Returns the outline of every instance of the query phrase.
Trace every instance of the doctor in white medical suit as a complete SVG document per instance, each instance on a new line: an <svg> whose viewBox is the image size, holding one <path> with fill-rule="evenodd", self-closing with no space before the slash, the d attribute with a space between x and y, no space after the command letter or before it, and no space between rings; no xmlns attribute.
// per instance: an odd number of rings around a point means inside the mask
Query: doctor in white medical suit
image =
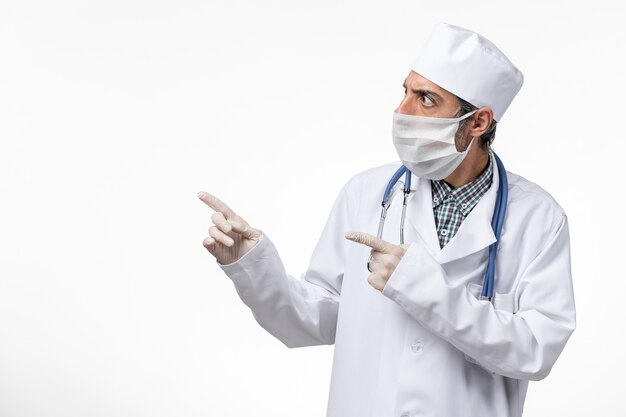
<svg viewBox="0 0 626 417"><path fill-rule="evenodd" d="M523 75L493 43L473 31L439 22L425 43L404 82L405 95L393 113L392 140L400 160L359 172L348 181L338 195L311 258L309 268L299 279L286 273L280 257L267 234L251 226L215 196L201 191L198 197L215 211L204 246L216 259L259 324L290 348L327 344L335 344L327 417L455 417L521 417L529 381L545 379L577 325L571 271L568 220L563 208L544 189L521 176L508 171L508 202L500 239L496 239L492 223L501 178L491 145L497 125L522 85ZM400 240L405 175L396 183L381 238L377 237L383 191L398 168L404 165L409 171L410 185L405 214L403 245ZM493 298L481 297L491 244L498 240Z"/></svg>

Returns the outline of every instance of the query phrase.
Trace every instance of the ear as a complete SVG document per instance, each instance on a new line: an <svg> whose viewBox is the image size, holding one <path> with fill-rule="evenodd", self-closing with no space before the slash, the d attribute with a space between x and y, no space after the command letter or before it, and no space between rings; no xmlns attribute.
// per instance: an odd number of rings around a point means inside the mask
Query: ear
<svg viewBox="0 0 626 417"><path fill-rule="evenodd" d="M487 131L492 122L493 118L493 110L489 107L482 107L477 110L475 114L471 116L471 121L468 128L467 133L470 137L478 137Z"/></svg>

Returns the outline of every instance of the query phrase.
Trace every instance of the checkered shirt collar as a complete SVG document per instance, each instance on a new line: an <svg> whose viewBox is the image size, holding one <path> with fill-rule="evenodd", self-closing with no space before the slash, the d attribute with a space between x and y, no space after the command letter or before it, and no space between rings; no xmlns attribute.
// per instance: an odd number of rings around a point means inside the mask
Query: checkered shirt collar
<svg viewBox="0 0 626 417"><path fill-rule="evenodd" d="M434 208L447 201L446 199L454 201L457 207L465 217L470 212L490 186L492 182L493 165L492 162L492 153L490 150L488 166L481 175L472 181L456 189L452 189L443 179L439 180L431 180L432 190L432 204Z"/></svg>

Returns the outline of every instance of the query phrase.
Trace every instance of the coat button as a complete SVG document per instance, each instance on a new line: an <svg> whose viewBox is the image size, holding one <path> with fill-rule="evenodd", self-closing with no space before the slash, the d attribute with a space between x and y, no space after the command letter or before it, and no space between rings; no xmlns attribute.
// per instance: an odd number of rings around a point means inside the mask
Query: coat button
<svg viewBox="0 0 626 417"><path fill-rule="evenodd" d="M442 236L446 236L448 232L447 229L443 229L442 228L441 233Z"/></svg>
<svg viewBox="0 0 626 417"><path fill-rule="evenodd" d="M420 340L416 340L411 346L412 351L418 353L422 352L424 349L424 345L422 341Z"/></svg>

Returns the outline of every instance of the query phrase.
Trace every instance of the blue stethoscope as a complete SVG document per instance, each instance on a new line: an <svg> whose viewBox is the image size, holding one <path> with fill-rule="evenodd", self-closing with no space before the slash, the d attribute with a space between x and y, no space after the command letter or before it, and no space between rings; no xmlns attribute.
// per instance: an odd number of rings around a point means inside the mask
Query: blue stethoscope
<svg viewBox="0 0 626 417"><path fill-rule="evenodd" d="M495 152L492 151L498 168L499 178L499 185L494 213L492 219L492 228L496 237L496 241L489 246L489 256L487 270L483 283L481 295L481 299L492 300L494 290L495 268L495 260L501 232L506 212L508 197L508 180L506 172L502 162ZM411 171L402 165L395 173L387 185L383 195L382 208L377 235L381 239L387 211L391 204L390 197L392 190L399 179L404 173L405 179L403 192L404 194L400 228L400 243L404 244L404 221L406 212L407 198L410 192L411 178ZM370 263L372 259L372 255L370 255L367 265L368 270L370 270Z"/></svg>

